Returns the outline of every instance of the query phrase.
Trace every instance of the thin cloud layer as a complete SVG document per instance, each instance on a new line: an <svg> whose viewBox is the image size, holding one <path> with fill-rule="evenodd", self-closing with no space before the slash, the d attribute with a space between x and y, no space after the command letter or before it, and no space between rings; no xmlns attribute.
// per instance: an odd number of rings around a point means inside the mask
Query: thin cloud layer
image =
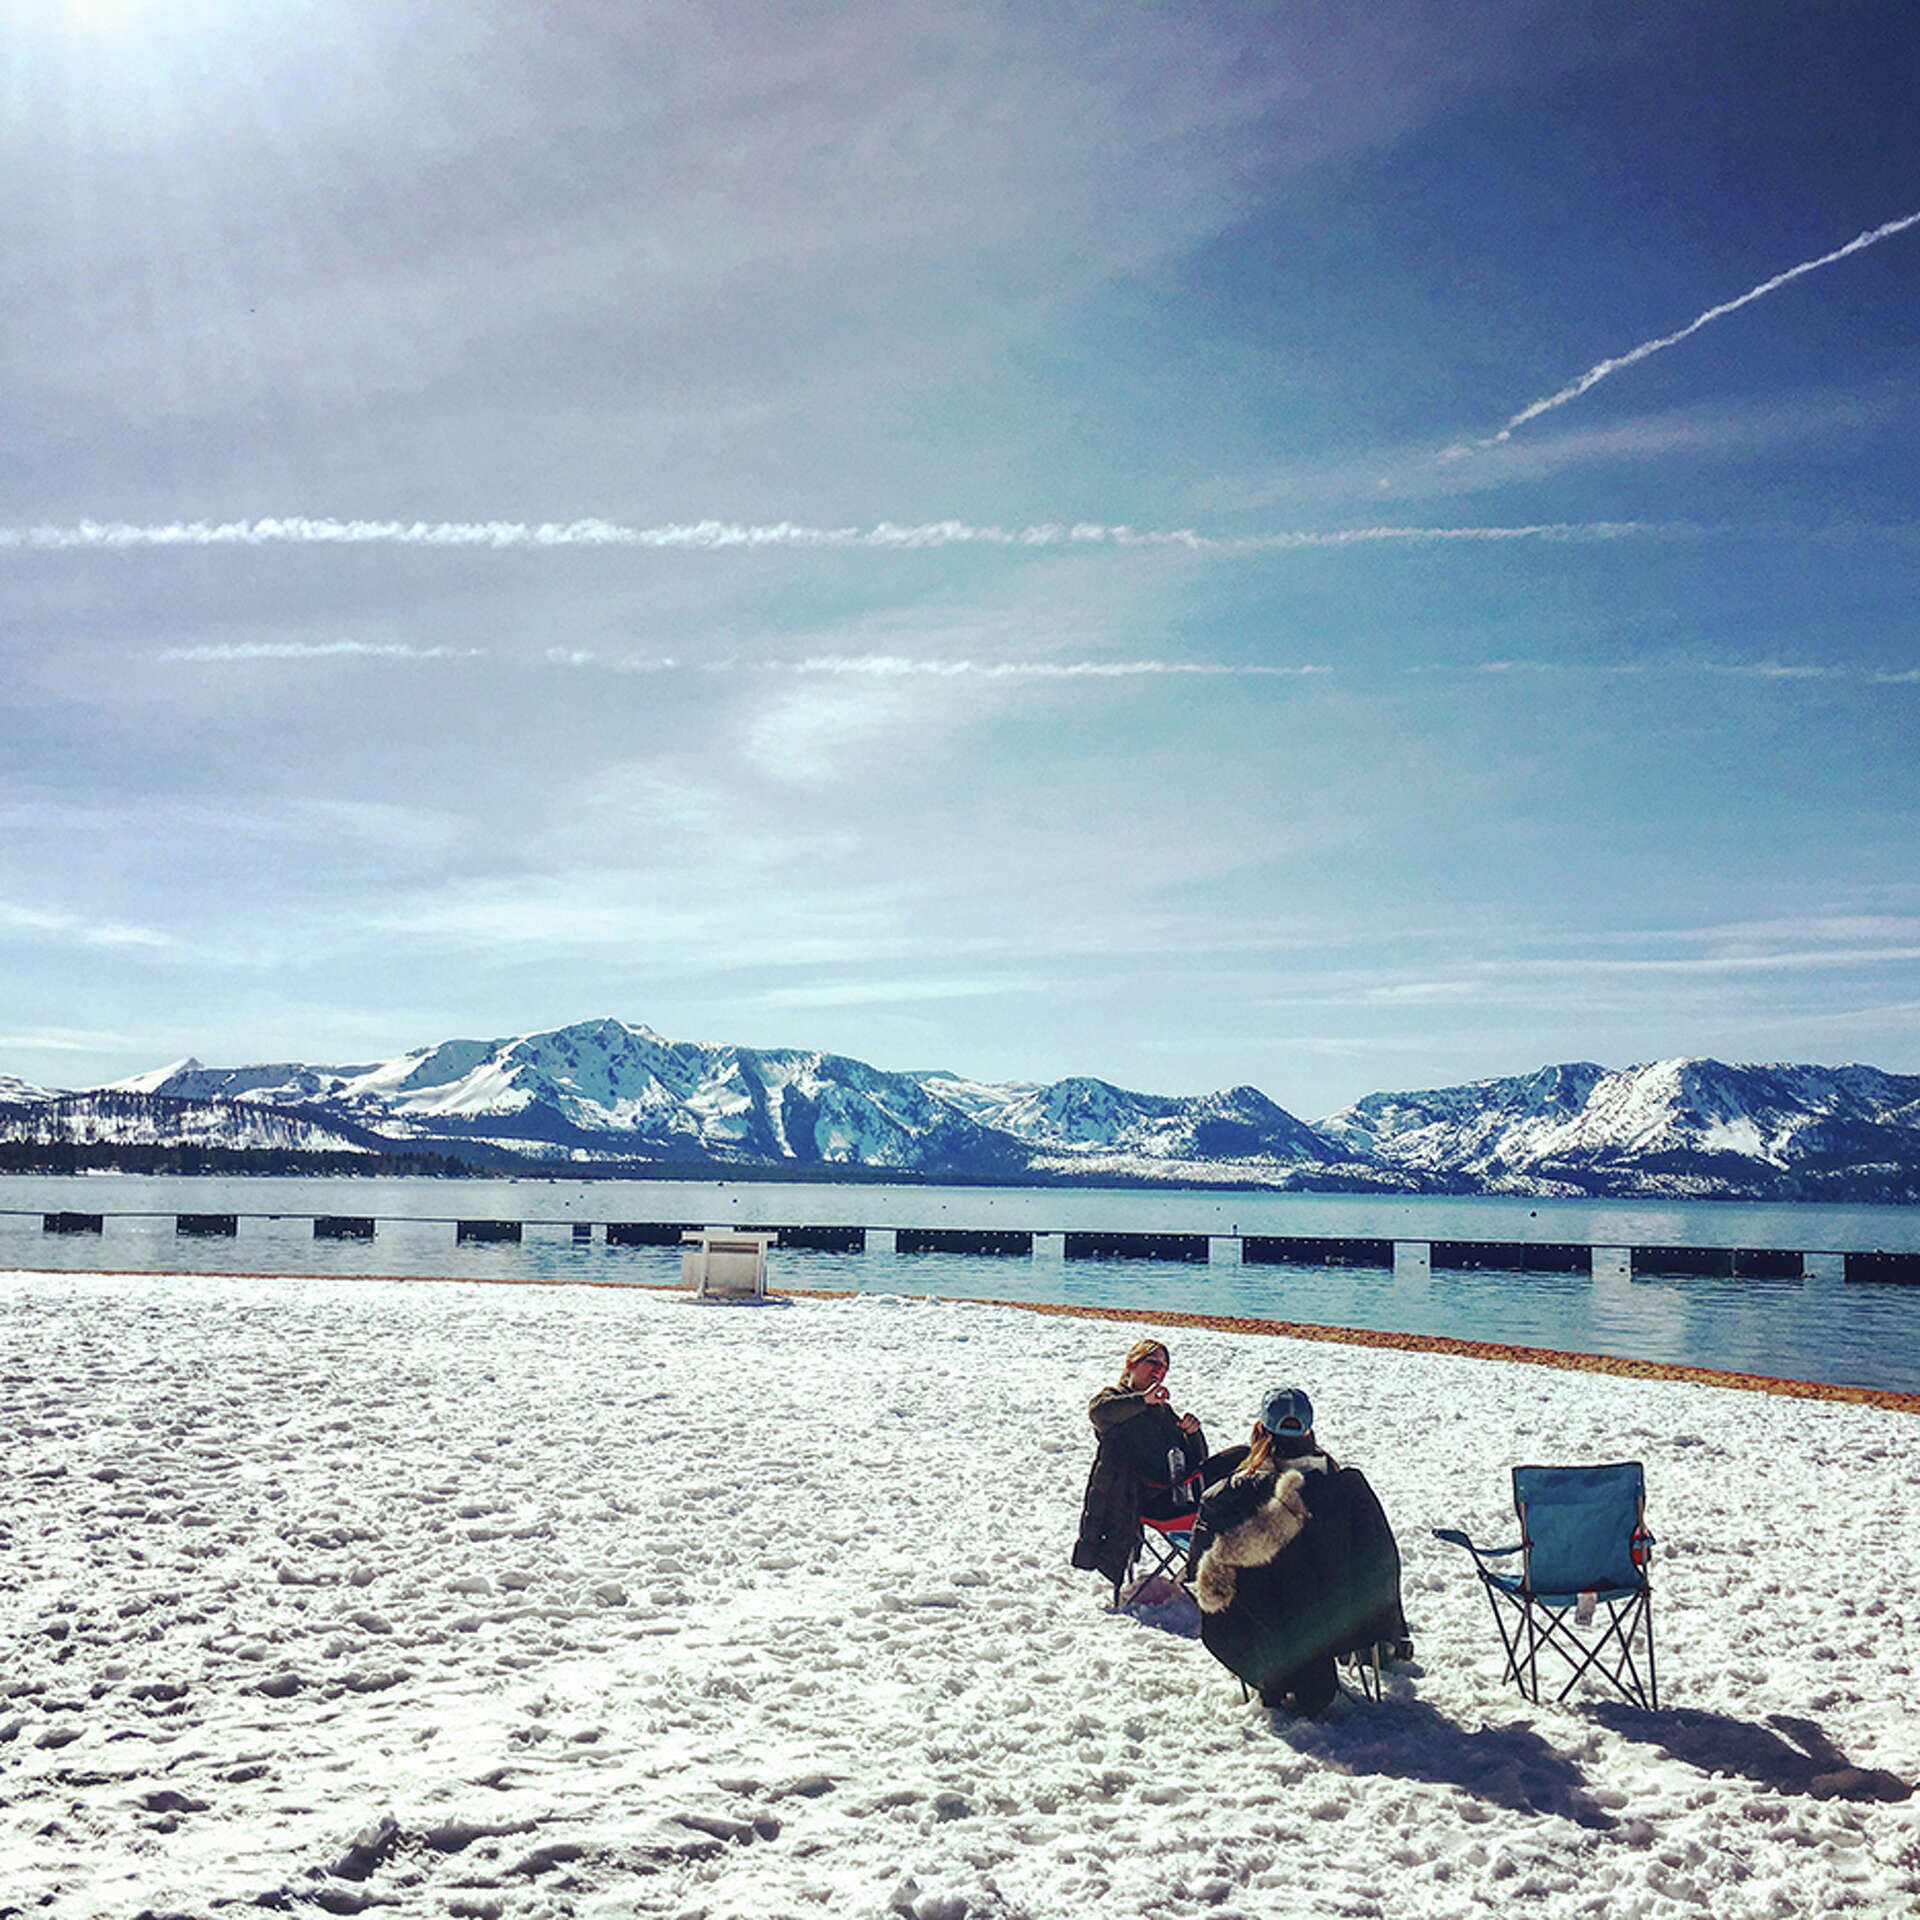
<svg viewBox="0 0 1920 1920"><path fill-rule="evenodd" d="M1920 1068L1913 931L1679 945L1653 928L1869 923L1914 880L1920 424L1915 215L1870 228L1920 174L1920 130L1883 6L1809 16L1476 0L1469 34L1432 6L850 0L827 17L742 4L340 0L314 7L120 8L114 35L80 35L70 8L31 8L0 143L10 289L0 316L0 902L0 984L15 1035L124 1035L100 1079L175 1057L378 1058L458 1032L508 1034L602 1011L682 1032L1039 1079L1076 1071L1175 1092L1263 1075L1283 1106L1322 1113L1367 1090L1580 1058L1827 1046L1837 1015L1861 1056ZM1698 310L1703 259L1795 265L1514 413L1514 366L1562 368ZM1561 953L1647 961L1804 946L1878 962L1535 974L1499 963ZM1647 417L1571 403L1728 316L1711 353L1668 354ZM69 1071L51 1040L0 1068L52 1084ZM1471 460L1433 456L1471 420L1506 424Z"/></svg>

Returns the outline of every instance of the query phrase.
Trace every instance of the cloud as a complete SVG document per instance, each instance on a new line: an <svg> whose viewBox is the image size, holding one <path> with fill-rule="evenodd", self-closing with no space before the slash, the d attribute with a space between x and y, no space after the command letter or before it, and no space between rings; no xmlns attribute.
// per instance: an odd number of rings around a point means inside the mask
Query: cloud
<svg viewBox="0 0 1920 1920"><path fill-rule="evenodd" d="M1512 960L1490 963L1490 970L1538 973L1708 974L1788 971L1913 963L1920 959L1920 947L1863 947L1694 956L1689 958L1591 957L1558 956L1536 960Z"/></svg>
<svg viewBox="0 0 1920 1920"><path fill-rule="evenodd" d="M774 679L885 683L1106 683L1162 679L1296 681L1333 677L1344 670L1323 662L1199 661L1158 658L1045 660L864 653L747 659L734 654L704 659L673 656L602 655L588 649L549 647L539 657L546 665L627 675L694 673L707 676L756 675ZM1600 661L1500 658L1473 662L1412 663L1400 670L1410 676L1706 676L1783 683L1846 683L1887 687L1920 684L1920 668L1878 668L1859 665L1778 661L1729 662L1691 659ZM154 657L166 663L214 663L348 658L422 660L486 659L488 649L349 642L260 642L167 648Z"/></svg>
<svg viewBox="0 0 1920 1920"><path fill-rule="evenodd" d="M1888 1022L1897 1022L1903 1026L1912 1026L1920 1012L1920 1000L1897 1001L1821 1011L1797 1011L1789 1017L1772 1019L1756 1019L1750 1023L1765 1029L1880 1026Z"/></svg>
<svg viewBox="0 0 1920 1920"><path fill-rule="evenodd" d="M1757 301L1797 279L1846 258L1920 224L1918 211L1864 232L1837 249L1784 270L1738 296L1706 310L1679 330L1644 342L1615 357L1604 359L1555 393L1532 402L1513 415L1498 432L1484 440L1450 447L1442 458L1458 458L1469 452L1485 450L1506 443L1518 428L1582 396L1608 377L1683 341L1711 323Z"/></svg>
<svg viewBox="0 0 1920 1920"><path fill-rule="evenodd" d="M1748 679L1780 684L1827 683L1879 686L1920 684L1920 669L1889 669L1850 664L1816 664L1773 661L1734 662L1691 659L1604 661L1565 661L1501 658L1476 662L1409 665L1403 671L1410 676L1476 675L1493 677L1554 676L1631 677L1637 678L1702 676L1729 679Z"/></svg>
<svg viewBox="0 0 1920 1920"><path fill-rule="evenodd" d="M651 955L703 973L795 965L850 966L918 953L929 943L906 928L903 896L880 882L849 888L806 883L790 868L782 886L733 885L734 875L717 869L626 871L613 866L560 869L458 881L419 891L362 916L363 931L475 951L491 963L616 954L628 961Z"/></svg>
<svg viewBox="0 0 1920 1920"><path fill-rule="evenodd" d="M379 643L340 641L320 643L286 642L217 643L162 649L155 658L163 662L230 662L340 658L364 658L424 660L485 658L485 649L434 647L422 648L403 643Z"/></svg>
<svg viewBox="0 0 1920 1920"><path fill-rule="evenodd" d="M864 655L811 658L789 663L769 662L762 664L802 674L898 679L909 678L1058 681L1168 677L1296 679L1332 673L1328 666L1135 660L1023 661L959 659L920 659L891 656Z"/></svg>
<svg viewBox="0 0 1920 1920"><path fill-rule="evenodd" d="M1047 661L922 657L886 654L832 655L746 662L734 657L684 663L671 657L602 659L585 649L549 649L543 656L547 662L572 668L600 667L618 673L663 673L682 667L707 673L755 672L773 675L886 680L932 680L1033 681L1118 680L1155 677L1294 679L1331 674L1335 669L1319 664L1281 665L1252 662L1191 662L1154 659Z"/></svg>
<svg viewBox="0 0 1920 1920"><path fill-rule="evenodd" d="M967 716L948 702L936 708L929 701L930 684L893 677L802 682L786 689L748 721L742 742L748 758L768 776L792 784L821 788L869 772L877 756L896 757L906 751L923 754L936 734L947 732Z"/></svg>
<svg viewBox="0 0 1920 1920"><path fill-rule="evenodd" d="M1854 951L1873 943L1888 951L1920 941L1920 914L1829 909L1764 919L1722 922L1696 926L1630 928L1587 936L1596 946L1647 947L1712 944L1724 952L1785 950Z"/></svg>
<svg viewBox="0 0 1920 1920"><path fill-rule="evenodd" d="M15 303L72 322L39 328L34 373L56 398L253 409L263 396L391 395L459 370L492 392L576 395L606 413L633 389L635 366L662 369L661 390L723 400L759 369L822 361L871 381L923 363L928 339L981 321L986 289L1055 300L1188 251L1243 216L1261 183L1391 139L1497 70L1577 58L1562 35L1527 35L1499 4L1463 37L1400 7L1392 29L1340 9L891 6L860 0L825 11L722 4L695 8L299 8L299 32L274 31L288 10L222 5L224 57L163 59L146 35L122 107L179 172L144 165L78 235L60 227L60 195L28 196L17 255L70 299ZM114 124L112 96L83 70L47 59L40 84L10 104L11 139L74 142ZM849 326L865 294L885 323Z"/></svg>
<svg viewBox="0 0 1920 1920"><path fill-rule="evenodd" d="M97 948L129 948L171 949L177 944L169 935L148 928L107 921L89 921L66 911L35 909L0 900L0 934L49 935Z"/></svg>
<svg viewBox="0 0 1920 1920"><path fill-rule="evenodd" d="M772 1009L801 1009L850 1006L916 1004L968 999L992 999L1008 993L1040 991L1040 982L998 975L990 977L850 981L772 989L755 996L755 1004Z"/></svg>
<svg viewBox="0 0 1920 1920"><path fill-rule="evenodd" d="M796 659L725 663L724 671L750 671L776 691L745 727L744 746L750 760L773 779L818 788L870 772L879 758L925 757L941 740L1007 701L1018 687L1116 686L1173 680L1293 682L1332 674L1327 665L1130 659L1033 660L862 652L806 655Z"/></svg>
<svg viewBox="0 0 1920 1920"><path fill-rule="evenodd" d="M0 1035L0 1048L68 1053L112 1053L146 1045L144 1036L63 1028L41 1028L23 1032Z"/></svg>
<svg viewBox="0 0 1920 1920"><path fill-rule="evenodd" d="M296 834L303 832L336 845L347 841L357 853L368 848L387 855L422 860L450 857L471 831L466 822L450 810L369 800L319 798L294 800L287 808L289 823Z"/></svg>
<svg viewBox="0 0 1920 1920"><path fill-rule="evenodd" d="M1161 549L1224 557L1385 545L1437 545L1532 541L1582 543L1632 539L1702 538L1733 531L1680 522L1610 521L1468 526L1370 525L1328 530L1290 530L1248 535L1208 535L1191 528L1155 529L1097 522L1047 522L1015 527L951 520L905 524L883 521L867 526L821 527L786 521L752 524L707 520L637 527L590 517L569 522L344 520L295 517L143 524L83 521L70 524L0 527L0 551L53 552L305 546L386 546L493 550L604 548L686 552L724 552L781 549L915 552L954 547L1031 551L1055 549Z"/></svg>
<svg viewBox="0 0 1920 1920"><path fill-rule="evenodd" d="M1436 980L1416 980L1380 985L1366 990L1364 998L1375 1003L1432 1004L1483 997L1485 984L1478 980L1455 978Z"/></svg>

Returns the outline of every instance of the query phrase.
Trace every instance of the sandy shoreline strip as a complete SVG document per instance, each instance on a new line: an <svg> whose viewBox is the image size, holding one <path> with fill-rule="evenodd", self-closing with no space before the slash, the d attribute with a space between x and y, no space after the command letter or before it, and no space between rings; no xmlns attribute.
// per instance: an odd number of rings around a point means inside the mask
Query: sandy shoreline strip
<svg viewBox="0 0 1920 1920"><path fill-rule="evenodd" d="M1429 1335L1170 1310L1163 1312L941 1294L924 1296L962 1304L1003 1307L1035 1314L1137 1325L1186 1327L1509 1362L1628 1378L1674 1380L1794 1398L1868 1406L1920 1416L1920 1393L1853 1385L1814 1382L1694 1366ZM208 1277L265 1280L287 1279L551 1287L571 1286L680 1292L679 1284L598 1279L426 1274L296 1274L220 1273ZM858 1289L770 1288L773 1297L840 1299L863 1297ZM108 1277L167 1277L151 1269L111 1270L89 1268L83 1271ZM83 1270L17 1268L11 1270L55 1277Z"/></svg>
<svg viewBox="0 0 1920 1920"><path fill-rule="evenodd" d="M1675 1380L1797 1398L1863 1405L1920 1415L1920 1393L1798 1380L1689 1365L1544 1349L1450 1337L1177 1312L1154 1315L1117 1309L1016 1302L990 1302L1033 1312L1139 1324L1181 1326L1512 1362L1631 1378Z"/></svg>

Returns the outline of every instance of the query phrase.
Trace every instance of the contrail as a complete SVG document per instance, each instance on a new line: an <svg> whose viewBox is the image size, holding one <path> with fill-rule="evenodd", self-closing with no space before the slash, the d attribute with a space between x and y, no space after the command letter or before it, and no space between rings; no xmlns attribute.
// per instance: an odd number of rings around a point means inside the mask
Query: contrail
<svg viewBox="0 0 1920 1920"><path fill-rule="evenodd" d="M601 667L624 673L672 671L684 665L705 672L755 671L772 675L865 677L879 679L911 678L1068 681L1087 679L1127 679L1157 676L1204 678L1239 677L1286 679L1314 677L1334 671L1327 666L1224 662L1188 662L1157 659L1126 660L1031 661L877 655L826 655L744 662L734 658L688 663L669 657L627 658L604 661L587 650L552 648L544 656L549 664L576 668Z"/></svg>
<svg viewBox="0 0 1920 1920"><path fill-rule="evenodd" d="M1280 664L1252 661L1185 661L1160 658L1033 660L879 654L825 654L755 659L600 654L580 648L550 647L539 657L549 666L626 675L685 672L721 676L741 674L796 677L1056 682L1125 681L1151 678L1305 680L1332 676L1340 670L1323 663ZM1413 677L1708 677L1753 679L1780 684L1835 682L1881 687L1920 686L1920 667L1872 667L1848 663L1807 664L1781 661L1633 660L1586 662L1506 657L1408 666L1401 671ZM155 657L161 662L207 664L335 659L433 661L473 661L497 658L485 649L344 641L221 643L163 648ZM8 910L0 902L0 926Z"/></svg>
<svg viewBox="0 0 1920 1920"><path fill-rule="evenodd" d="M186 662L320 659L345 657L423 660L484 657L484 650L438 646L422 648L403 643L378 643L344 641L319 643L281 642L217 643L165 648L154 657L163 662Z"/></svg>
<svg viewBox="0 0 1920 1920"><path fill-rule="evenodd" d="M581 547L706 551L763 548L816 549L923 549L965 544L1032 548L1082 544L1208 548L1223 544L1188 530L1153 531L1091 523L1051 523L1014 529L949 520L907 526L884 521L869 527L818 527L789 522L749 526L711 519L638 528L592 517L567 522L343 520L294 516L231 521L148 525L84 521L71 525L0 529L0 547L54 551L189 547L257 547L277 545L476 547L500 550Z"/></svg>
<svg viewBox="0 0 1920 1920"><path fill-rule="evenodd" d="M287 517L217 522L146 524L83 522L62 526L0 527L0 550L57 552L184 548L256 548L281 545L396 546L522 550L584 547L692 551L759 549L923 550L969 545L1018 549L1073 547L1154 548L1219 555L1339 548L1364 545L1542 541L1583 542L1633 538L1699 538L1714 530L1682 522L1581 522L1465 527L1388 525L1238 536L1210 536L1191 529L1147 529L1100 523L1044 523L1017 529L955 521L828 528L785 522L748 526L711 520L639 528L593 518L557 523L346 520Z"/></svg>
<svg viewBox="0 0 1920 1920"><path fill-rule="evenodd" d="M1837 249L1783 271L1737 297L1710 308L1676 332L1647 341L1618 356L1602 360L1558 392L1529 404L1510 418L1502 429L1487 439L1448 449L1448 457L1458 457L1468 451L1484 450L1508 441L1516 429L1586 393L1606 378L1684 340L1712 322L1741 309L1801 277L1832 264L1920 224L1919 211L1864 232Z"/></svg>
<svg viewBox="0 0 1920 1920"><path fill-rule="evenodd" d="M1299 680L1333 675L1340 670L1323 663L1286 664L1148 659L1041 661L888 655L816 655L791 658L691 660L668 656L603 657L583 649L548 648L546 664L578 669L592 668L625 674L685 671L712 674L755 673L780 676L1058 681L1123 680L1155 677ZM1920 668L1878 668L1847 664L1801 664L1777 661L1733 662L1702 660L1568 662L1547 659L1499 658L1405 667L1406 675L1434 677L1701 677L1746 678L1784 684L1823 681L1883 686L1920 685Z"/></svg>
<svg viewBox="0 0 1920 1920"><path fill-rule="evenodd" d="M790 663L790 670L804 674L855 675L883 678L915 677L1049 680L1114 679L1161 676L1212 678L1217 677L1301 678L1329 673L1331 669L1321 665L1284 666L1255 663L1186 662L1153 659L1112 661L1086 660L1068 662L916 659L893 656L817 656Z"/></svg>

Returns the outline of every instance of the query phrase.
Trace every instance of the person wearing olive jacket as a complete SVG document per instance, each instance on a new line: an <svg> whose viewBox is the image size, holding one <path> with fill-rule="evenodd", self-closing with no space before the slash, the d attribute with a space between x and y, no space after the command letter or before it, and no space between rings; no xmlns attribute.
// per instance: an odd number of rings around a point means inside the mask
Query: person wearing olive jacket
<svg viewBox="0 0 1920 1920"><path fill-rule="evenodd" d="M1165 1382L1171 1358L1164 1342L1144 1338L1127 1351L1118 1383L1100 1390L1088 1407L1098 1444L1086 1489L1072 1564L1077 1568L1099 1571L1118 1587L1140 1550L1142 1517L1170 1519L1193 1510L1199 1494L1198 1467L1208 1454L1204 1431L1193 1413L1175 1414Z"/></svg>

